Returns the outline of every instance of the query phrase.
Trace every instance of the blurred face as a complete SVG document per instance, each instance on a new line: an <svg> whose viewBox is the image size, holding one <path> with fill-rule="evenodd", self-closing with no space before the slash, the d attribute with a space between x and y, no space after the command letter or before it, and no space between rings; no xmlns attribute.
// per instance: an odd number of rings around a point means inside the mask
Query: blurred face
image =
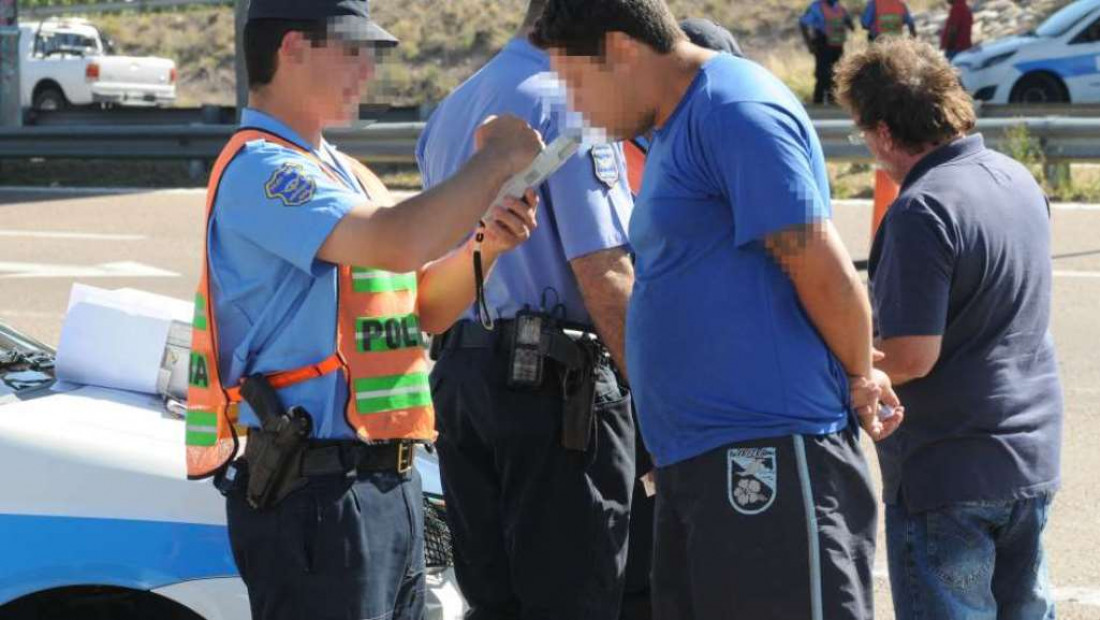
<svg viewBox="0 0 1100 620"><path fill-rule="evenodd" d="M871 154L885 172L897 183L902 184L909 169L905 166L906 152L897 150L892 139L888 128L880 124L877 128L863 131L862 136Z"/></svg>
<svg viewBox="0 0 1100 620"><path fill-rule="evenodd" d="M640 105L637 97L636 81L639 75L631 71L630 63L621 61L609 48L609 53L603 58L587 56L569 56L558 50L551 51L551 65L556 74L563 80L568 91L570 106L582 115L589 126L604 130L611 140L621 140L633 138L647 131L644 106Z"/></svg>
<svg viewBox="0 0 1100 620"><path fill-rule="evenodd" d="M302 103L308 106L311 113L321 117L325 125L347 125L358 119L359 107L365 93L367 82L373 77L375 68L375 48L370 44L352 43L331 39L321 42L311 42L299 33L291 33L284 44L294 77L292 83L301 96Z"/></svg>

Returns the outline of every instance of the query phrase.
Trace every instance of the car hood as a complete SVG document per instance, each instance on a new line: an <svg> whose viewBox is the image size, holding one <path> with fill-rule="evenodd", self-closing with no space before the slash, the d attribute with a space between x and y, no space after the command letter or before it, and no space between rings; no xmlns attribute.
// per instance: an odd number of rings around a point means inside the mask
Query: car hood
<svg viewBox="0 0 1100 620"><path fill-rule="evenodd" d="M957 66L963 65L972 67L976 67L989 58L1003 54L1017 51L1040 40L1033 36L1023 36L1017 35L982 44L958 55L954 58L953 63Z"/></svg>

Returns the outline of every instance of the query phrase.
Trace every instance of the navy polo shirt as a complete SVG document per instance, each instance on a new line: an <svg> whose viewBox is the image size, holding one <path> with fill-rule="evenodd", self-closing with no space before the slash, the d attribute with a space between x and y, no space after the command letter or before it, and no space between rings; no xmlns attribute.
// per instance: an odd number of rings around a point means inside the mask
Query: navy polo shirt
<svg viewBox="0 0 1100 620"><path fill-rule="evenodd" d="M1053 492L1059 484L1063 402L1050 326L1052 273L1049 207L1044 194L1027 169L1010 158L987 149L980 135L951 142L928 155L909 173L898 200L888 212L874 242L869 264L877 333L883 339L908 336L943 336L942 354L930 374L897 388L907 411L906 420L893 437L878 444L886 503L902 503L913 513L961 502L1011 500Z"/></svg>

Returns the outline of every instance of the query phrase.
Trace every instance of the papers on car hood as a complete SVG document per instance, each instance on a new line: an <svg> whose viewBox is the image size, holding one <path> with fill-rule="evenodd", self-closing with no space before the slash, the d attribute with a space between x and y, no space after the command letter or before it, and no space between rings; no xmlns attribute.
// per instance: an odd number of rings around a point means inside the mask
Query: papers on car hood
<svg viewBox="0 0 1100 620"><path fill-rule="evenodd" d="M133 289L106 290L76 283L73 288L57 351L56 368L58 379L63 382L90 385L157 395L167 343L174 324L190 324L194 307L184 301Z"/></svg>

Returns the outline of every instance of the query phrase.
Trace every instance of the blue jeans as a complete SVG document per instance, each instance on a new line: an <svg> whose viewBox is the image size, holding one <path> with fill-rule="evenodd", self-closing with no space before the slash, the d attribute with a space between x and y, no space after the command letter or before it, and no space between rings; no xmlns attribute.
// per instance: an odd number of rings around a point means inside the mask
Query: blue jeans
<svg viewBox="0 0 1100 620"><path fill-rule="evenodd" d="M964 503L924 513L909 514L902 505L886 506L886 526L890 579L897 620L1054 620L1055 612L1041 536L1047 522L1052 496L1015 501Z"/></svg>

